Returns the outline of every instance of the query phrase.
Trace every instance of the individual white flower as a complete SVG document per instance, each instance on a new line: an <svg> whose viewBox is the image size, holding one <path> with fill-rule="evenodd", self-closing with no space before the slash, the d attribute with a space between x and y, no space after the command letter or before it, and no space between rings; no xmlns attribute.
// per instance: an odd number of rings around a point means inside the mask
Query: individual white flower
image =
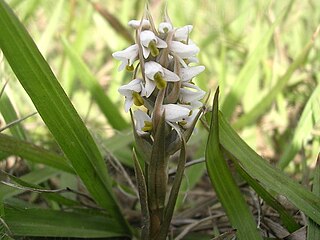
<svg viewBox="0 0 320 240"><path fill-rule="evenodd" d="M191 127L192 124L200 110L199 108L197 109L193 109L189 115L189 116L185 118L185 121L181 124L183 128L187 129L187 128Z"/></svg>
<svg viewBox="0 0 320 240"><path fill-rule="evenodd" d="M128 23L129 26L135 29L138 29L140 26L141 23L143 29L146 29L150 28L151 25L150 24L149 20L145 19L141 20L143 21L139 20L130 20Z"/></svg>
<svg viewBox="0 0 320 240"><path fill-rule="evenodd" d="M165 113L165 120L171 122L178 122L185 121L185 119L189 116L190 112L190 109L187 108L176 104L166 104L162 106L162 109Z"/></svg>
<svg viewBox="0 0 320 240"><path fill-rule="evenodd" d="M199 48L194 44L190 44L190 45L177 41L171 41L170 45L170 51L182 59L193 57L199 52Z"/></svg>
<svg viewBox="0 0 320 240"><path fill-rule="evenodd" d="M135 111L134 110L135 127L138 134L143 135L152 130L152 120L148 114L139 109Z"/></svg>
<svg viewBox="0 0 320 240"><path fill-rule="evenodd" d="M180 69L180 73L181 81L183 82L187 82L189 81L197 75L204 71L205 69L205 67L203 66L193 66L191 67L182 68Z"/></svg>
<svg viewBox="0 0 320 240"><path fill-rule="evenodd" d="M159 32L162 33L166 33L172 30L173 28L171 24L172 23L166 22L161 22L159 25Z"/></svg>
<svg viewBox="0 0 320 240"><path fill-rule="evenodd" d="M139 48L137 44L134 44L123 50L122 51L118 51L112 54L113 57L118 60L122 61L122 64L119 66L118 71L120 71L124 69L126 67L131 70L132 66L132 65L138 58L138 54Z"/></svg>
<svg viewBox="0 0 320 240"><path fill-rule="evenodd" d="M186 25L186 26L179 28L176 29L174 35L174 40L178 41L182 41L186 43L188 43L189 37L190 32L192 31L193 27L192 25Z"/></svg>
<svg viewBox="0 0 320 240"><path fill-rule="evenodd" d="M142 92L142 95L148 97L151 95L154 90L156 86L160 89L161 89L165 88L167 83L165 82L175 82L180 80L179 76L174 73L163 67L158 63L153 61L150 61L145 63L145 81L146 79L145 87Z"/></svg>
<svg viewBox="0 0 320 240"><path fill-rule="evenodd" d="M165 48L167 47L167 43L155 35L152 31L148 30L147 30L140 32L140 42L142 47L143 53L144 58L148 58L149 55L156 56L160 53L159 52L158 48Z"/></svg>
<svg viewBox="0 0 320 240"><path fill-rule="evenodd" d="M121 95L125 96L125 110L127 113L130 108L131 108L132 104L139 106L143 105L144 101L140 94L143 88L142 81L141 79L133 79L131 82L125 85L121 86L118 90Z"/></svg>
<svg viewBox="0 0 320 240"><path fill-rule="evenodd" d="M182 86L182 88L180 88L179 98L180 102L189 104L196 103L196 105L200 105L197 102L201 99L202 99L206 92L197 86L191 83L183 83Z"/></svg>

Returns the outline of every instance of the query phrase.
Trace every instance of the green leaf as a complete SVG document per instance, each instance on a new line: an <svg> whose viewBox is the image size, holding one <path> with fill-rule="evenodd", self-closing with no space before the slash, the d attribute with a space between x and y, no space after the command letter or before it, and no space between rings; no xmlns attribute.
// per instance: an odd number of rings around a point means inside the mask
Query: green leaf
<svg viewBox="0 0 320 240"><path fill-rule="evenodd" d="M75 173L72 167L67 163L67 159L64 157L55 153L49 151L40 147L34 145L25 141L22 141L12 137L0 133L0 151L5 153L9 155L16 155L26 159L35 163L39 163L56 168L60 170L65 171L71 173Z"/></svg>
<svg viewBox="0 0 320 240"><path fill-rule="evenodd" d="M152 151L149 165L148 166L147 179L148 195L148 199L150 214L150 232L151 232L150 236L154 237L159 230L160 224L162 222L163 214L165 203L167 187L167 158L165 150L165 118L164 113L159 120L154 138L154 142L152 147Z"/></svg>
<svg viewBox="0 0 320 240"><path fill-rule="evenodd" d="M305 106L293 135L292 140L285 149L285 151L278 164L280 168L285 168L288 164L294 157L301 148L303 142L305 138L309 135L316 124L320 122L320 82L314 90L308 101Z"/></svg>
<svg viewBox="0 0 320 240"><path fill-rule="evenodd" d="M146 180L136 154L134 149L133 152L133 157L135 174L138 187L140 204L141 206L142 221L141 238L143 240L148 240L149 238L150 224L150 219L148 202Z"/></svg>
<svg viewBox="0 0 320 240"><path fill-rule="evenodd" d="M103 215L75 212L65 212L46 209L22 209L14 207L5 206L5 214L4 219L8 226L14 236L35 236L62 237L96 238L103 238L123 236L123 230L122 226L119 226L116 220L110 218Z"/></svg>
<svg viewBox="0 0 320 240"><path fill-rule="evenodd" d="M11 122L18 120L19 118L15 110L11 101L5 92L4 92L1 97L0 100L0 111L6 122L8 124ZM26 140L26 136L23 128L21 124L19 123L18 123L13 126L10 127L10 131L12 134L14 136L22 140Z"/></svg>
<svg viewBox="0 0 320 240"><path fill-rule="evenodd" d="M181 135L181 143L180 154L176 173L172 186L169 197L168 202L165 208L163 222L160 229L159 235L157 239L165 239L168 234L169 228L172 218L174 211L182 180L183 176L184 176L184 172L186 161L186 144L185 140Z"/></svg>
<svg viewBox="0 0 320 240"><path fill-rule="evenodd" d="M316 240L320 239L320 225L318 222L318 224L314 221L311 219L308 220L307 240ZM320 155L319 153L318 157L315 169L314 169L313 188L313 190L312 188L313 193L320 197Z"/></svg>
<svg viewBox="0 0 320 240"><path fill-rule="evenodd" d="M82 82L91 93L92 96L102 112L108 120L110 124L114 129L121 130L128 128L128 124L121 115L119 111L119 107L114 104L111 100L105 93L103 89L99 84L97 80L83 61L77 54L77 53L67 41L64 37L62 40L64 45L65 51L70 60L73 67L76 71L76 73Z"/></svg>
<svg viewBox="0 0 320 240"><path fill-rule="evenodd" d="M291 233L299 229L301 227L300 226L295 220L279 202L279 201L272 196L269 192L260 185L258 181L254 179L247 173L241 168L237 160L232 156L231 157L231 158L234 162L236 166L237 172L241 173L240 174L245 180L255 191L267 204L279 213L280 218L284 225L288 230Z"/></svg>
<svg viewBox="0 0 320 240"><path fill-rule="evenodd" d="M235 181L234 180L221 151L219 140L219 129L218 106L218 100L219 88L215 95L213 105L212 116L208 140L205 154L207 169L211 182L220 201L225 210L233 228L237 229L237 239L250 239L254 240L258 239L262 239L258 231L253 217Z"/></svg>
<svg viewBox="0 0 320 240"><path fill-rule="evenodd" d="M123 217L112 193L111 184L104 161L92 137L79 116L45 60L42 56L29 34L5 2L0 0L0 46L6 58L21 84L30 97L46 125L49 129L81 179L98 204L108 210L108 212L123 224L123 230L128 233L129 231L126 222Z"/></svg>
<svg viewBox="0 0 320 240"><path fill-rule="evenodd" d="M34 170L31 172L26 174L19 178L21 180L25 182L33 183L34 184L38 184L43 182L54 176L55 176L60 173L60 172L55 169L47 167L42 168ZM0 185L0 200L2 201L20 193L24 191L22 190L13 188L8 186L2 185Z"/></svg>
<svg viewBox="0 0 320 240"><path fill-rule="evenodd" d="M223 147L236 158L238 159L242 168L253 178L260 182L264 187L284 196L299 209L312 219L319 224L320 222L320 198L303 187L287 176L280 170L272 166L268 163L245 143L237 134L227 122L221 113L219 119L220 141Z"/></svg>

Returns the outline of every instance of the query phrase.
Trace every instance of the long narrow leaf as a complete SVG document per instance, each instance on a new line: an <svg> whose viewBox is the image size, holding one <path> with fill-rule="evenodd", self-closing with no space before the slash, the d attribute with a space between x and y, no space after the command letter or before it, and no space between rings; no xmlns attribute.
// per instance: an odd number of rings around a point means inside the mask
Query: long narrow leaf
<svg viewBox="0 0 320 240"><path fill-rule="evenodd" d="M126 223L112 194L111 185L104 161L92 137L74 108L45 60L42 56L29 34L5 2L0 0L0 46L5 56L20 82L30 97L42 118L69 160L87 188L98 204L105 208L123 224L124 231L129 232Z"/></svg>
<svg viewBox="0 0 320 240"><path fill-rule="evenodd" d="M285 151L278 164L280 168L285 168L288 164L294 157L301 147L303 141L311 132L315 125L320 122L320 82L314 90L308 101L305 106L296 128L293 135L292 140L288 145L285 150Z"/></svg>
<svg viewBox="0 0 320 240"><path fill-rule="evenodd" d="M38 184L43 182L54 176L55 176L61 172L55 169L47 167L44 168L35 170L31 172L20 177L21 181L29 182L34 184ZM1 184L0 187L0 200L2 201L13 196L23 192L23 190L21 190L7 186Z"/></svg>
<svg viewBox="0 0 320 240"><path fill-rule="evenodd" d="M45 209L19 209L7 206L5 208L5 215L4 220L8 225L10 230L14 236L39 236L62 237L97 238L104 238L122 236L122 226L118 225L117 221L101 215L95 215L86 213L64 212Z"/></svg>
<svg viewBox="0 0 320 240"><path fill-rule="evenodd" d="M254 240L262 238L258 231L253 217L240 191L235 182L224 158L220 148L219 135L218 101L219 90L217 90L214 99L209 135L205 155L207 168L210 179L217 195L228 216L232 226L237 230L237 236L240 240L245 239L250 239Z"/></svg>
<svg viewBox="0 0 320 240"><path fill-rule="evenodd" d="M15 138L0 133L0 151L12 155L17 155L31 161L35 163L41 163L70 173L74 173L73 168L66 162L67 160L66 158L60 155L56 154L44 149L24 141L19 140Z"/></svg>
<svg viewBox="0 0 320 240"><path fill-rule="evenodd" d="M238 159L243 169L253 178L258 180L265 187L272 190L277 193L284 196L298 208L317 223L320 224L320 198L303 187L291 179L278 169L273 167L248 146L237 134L227 122L221 113L219 117L220 140L223 147L230 153Z"/></svg>
<svg viewBox="0 0 320 240"><path fill-rule="evenodd" d="M11 122L15 121L19 118L15 110L11 101L5 92L4 92L0 100L0 111L5 120L7 124ZM20 122L15 125L10 127L10 131L12 134L14 136L22 140L26 140L26 136L23 128Z"/></svg>
<svg viewBox="0 0 320 240"><path fill-rule="evenodd" d="M236 165L237 170L246 181L255 191L267 204L279 213L280 218L284 225L288 230L291 233L299 229L300 227L298 223L295 220L278 201L278 200L274 198L271 194L262 187L257 180L253 179L250 175L243 170L238 163L238 160L233 159Z"/></svg>
<svg viewBox="0 0 320 240"><path fill-rule="evenodd" d="M307 240L315 240L320 239L320 224L315 223L313 220L309 219L308 223L308 227ZM314 170L313 189L312 189L315 194L320 197L320 153L319 153L317 161L316 167Z"/></svg>
<svg viewBox="0 0 320 240"><path fill-rule="evenodd" d="M171 221L174 211L182 180L184 173L185 166L186 160L186 145L185 141L186 140L181 137L181 147L179 159L176 173L172 186L169 197L168 202L165 208L163 223L162 223L159 234L158 239L165 239L168 233Z"/></svg>
<svg viewBox="0 0 320 240"><path fill-rule="evenodd" d="M137 157L135 150L133 150L133 157L135 174L137 182L138 187L140 204L141 206L142 221L141 240L145 240L149 239L150 221L149 208L148 204L147 189L144 173L143 172Z"/></svg>

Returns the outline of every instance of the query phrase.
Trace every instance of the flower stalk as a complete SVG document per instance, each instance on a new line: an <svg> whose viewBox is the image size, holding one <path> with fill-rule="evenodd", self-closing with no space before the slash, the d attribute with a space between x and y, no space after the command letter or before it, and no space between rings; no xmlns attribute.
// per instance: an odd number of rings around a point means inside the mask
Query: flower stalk
<svg viewBox="0 0 320 240"><path fill-rule="evenodd" d="M113 57L121 62L119 71L125 70L133 72L131 81L119 88L119 93L125 97L125 112L130 111L136 144L143 161L139 162L135 152L133 156L142 214L141 239L166 239L183 175L186 158L186 144L192 133L197 121L202 113L202 105L200 101L206 93L193 83L193 78L205 70L205 66L194 66L198 61L196 56L200 49L190 40L191 25L177 28L173 26L167 14L163 16L165 20L156 27L148 10L142 20L132 20L128 23L136 32L136 42L124 50L113 53ZM173 154L179 151L179 157L177 172L171 189L168 188L168 164Z"/></svg>

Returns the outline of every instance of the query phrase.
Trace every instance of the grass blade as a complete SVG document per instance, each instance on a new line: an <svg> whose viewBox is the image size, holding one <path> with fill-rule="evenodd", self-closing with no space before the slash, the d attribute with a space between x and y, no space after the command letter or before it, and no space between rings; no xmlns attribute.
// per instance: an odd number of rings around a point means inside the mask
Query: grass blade
<svg viewBox="0 0 320 240"><path fill-rule="evenodd" d="M312 219L319 224L320 222L320 198L297 183L284 174L281 170L273 167L269 164L243 141L226 121L224 117L220 113L219 118L220 141L223 147L236 158L238 159L242 167L252 178L256 179L265 187L279 194L284 196L299 209L302 211Z"/></svg>
<svg viewBox="0 0 320 240"><path fill-rule="evenodd" d="M314 127L320 120L320 82L314 90L308 101L305 106L296 128L293 135L292 140L288 146L286 147L285 151L278 164L280 168L285 168L294 157L301 148L302 143L304 139L308 136Z"/></svg>
<svg viewBox="0 0 320 240"><path fill-rule="evenodd" d="M227 214L233 228L237 229L237 235L238 239L250 239L254 240L258 239L262 239L258 231L253 217L237 185L234 180L221 151L219 140L219 129L218 106L218 98L219 90L217 90L214 99L210 129L205 156L207 168L210 179L219 199Z"/></svg>
<svg viewBox="0 0 320 240"><path fill-rule="evenodd" d="M122 236L122 227L118 225L117 221L114 220L102 215L76 212L64 212L45 209L22 209L14 207L5 206L5 215L4 219L8 226L14 236L33 236L68 237L91 238L104 238Z"/></svg>
<svg viewBox="0 0 320 240"><path fill-rule="evenodd" d="M315 223L313 220L309 219L308 223L308 227L307 240L315 240L320 239L320 224ZM313 193L320 197L320 155L319 153L316 166L314 170L313 189Z"/></svg>
<svg viewBox="0 0 320 240"><path fill-rule="evenodd" d="M134 166L135 174L138 187L140 204L141 206L142 221L141 240L145 240L149 239L150 219L148 204L147 192L147 188L145 179L142 168L141 167L136 154L135 150L133 150L133 154Z"/></svg>
<svg viewBox="0 0 320 240"><path fill-rule="evenodd" d="M23 175L20 179L25 182L30 182L34 184L38 184L43 182L54 176L55 176L60 173L60 172L52 168L46 167L41 169L35 170L27 174ZM5 199L9 198L22 192L24 191L7 186L1 184L0 191L0 200L2 201Z"/></svg>
<svg viewBox="0 0 320 240"><path fill-rule="evenodd" d="M35 163L40 163L45 165L50 166L63 171L71 173L75 173L72 167L67 163L67 159L62 156L44 149L34 145L25 141L19 140L15 138L0 133L0 151L5 153L9 155L17 155Z"/></svg>
<svg viewBox="0 0 320 240"><path fill-rule="evenodd" d="M186 160L186 145L185 141L186 140L181 137L181 147L179 159L176 173L172 186L169 197L168 202L165 208L164 217L163 222L161 226L159 235L157 239L166 239L166 237L168 233L171 221L174 211L182 180L183 176L184 176L184 172Z"/></svg>
<svg viewBox="0 0 320 240"><path fill-rule="evenodd" d="M300 226L295 220L279 202L279 201L275 199L272 195L261 186L258 181L254 179L247 173L243 170L236 159L232 159L233 161L236 165L237 173L238 171L243 178L268 205L278 212L281 220L284 225L288 230L291 233L299 229L301 227Z"/></svg>
<svg viewBox="0 0 320 240"><path fill-rule="evenodd" d="M148 199L150 215L150 232L151 238L155 236L158 232L160 228L160 224L162 221L164 208L165 204L167 185L167 172L166 174L167 166L167 158L165 150L165 118L164 113L159 120L159 122L156 128L150 161L148 168L147 182L148 192Z"/></svg>
<svg viewBox="0 0 320 240"><path fill-rule="evenodd" d="M33 102L43 120L53 135L68 159L70 160L75 170L97 203L109 211L111 215L118 219L119 222L123 223L123 231L129 232L126 222L123 217L112 193L111 185L104 161L92 137L74 108L45 60L42 56L29 34L5 2L0 0L0 46L6 58L21 84L28 94Z"/></svg>
<svg viewBox="0 0 320 240"><path fill-rule="evenodd" d="M0 111L6 122L7 123L9 123L18 120L19 118L14 108L12 103L5 92L4 92L1 97L0 102ZM21 124L19 123L18 123L13 126L10 127L10 131L12 134L14 136L22 140L26 140L26 137L25 132Z"/></svg>
<svg viewBox="0 0 320 240"><path fill-rule="evenodd" d="M118 108L109 98L105 93L102 87L99 85L97 80L80 57L78 56L76 52L72 47L67 41L66 39L63 39L63 43L67 54L74 69L76 69L76 73L82 82L90 91L93 98L96 102L102 112L108 120L110 124L114 129L121 130L128 128L128 124L121 115Z"/></svg>

